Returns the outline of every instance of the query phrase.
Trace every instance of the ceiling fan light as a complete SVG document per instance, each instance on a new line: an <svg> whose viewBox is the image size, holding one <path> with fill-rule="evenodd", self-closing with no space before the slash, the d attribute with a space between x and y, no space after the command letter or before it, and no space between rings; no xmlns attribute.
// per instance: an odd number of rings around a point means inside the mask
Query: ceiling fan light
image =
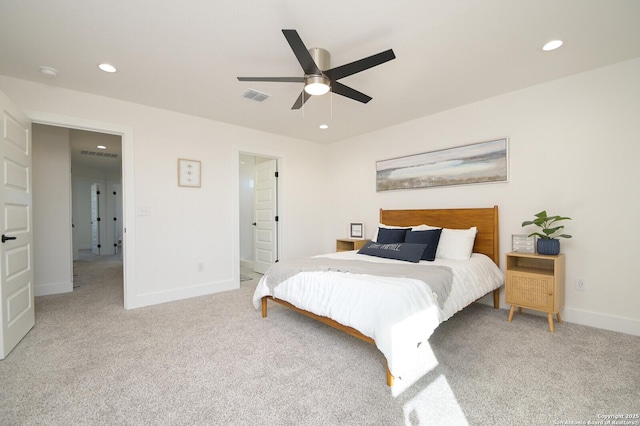
<svg viewBox="0 0 640 426"><path fill-rule="evenodd" d="M305 92L311 95L317 96L325 94L330 90L330 82L328 78L324 76L311 76L307 77L304 88Z"/></svg>
<svg viewBox="0 0 640 426"><path fill-rule="evenodd" d="M305 91L310 95L318 96L321 95L326 94L329 90L329 86L323 83L310 83L312 84L307 84L305 87Z"/></svg>

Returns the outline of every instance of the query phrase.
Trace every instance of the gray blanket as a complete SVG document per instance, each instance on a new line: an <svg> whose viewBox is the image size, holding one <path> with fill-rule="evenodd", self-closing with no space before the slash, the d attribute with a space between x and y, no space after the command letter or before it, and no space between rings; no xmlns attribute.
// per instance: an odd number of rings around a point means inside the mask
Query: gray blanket
<svg viewBox="0 0 640 426"><path fill-rule="evenodd" d="M409 265L371 262L358 260L348 260L317 257L277 262L272 265L265 274L265 280L266 284L272 292L277 285L300 272L326 272L330 271L357 274L363 274L375 276L405 278L417 279L425 283L436 296L437 303L441 306L447 298L451 290L453 275L450 268L436 265Z"/></svg>

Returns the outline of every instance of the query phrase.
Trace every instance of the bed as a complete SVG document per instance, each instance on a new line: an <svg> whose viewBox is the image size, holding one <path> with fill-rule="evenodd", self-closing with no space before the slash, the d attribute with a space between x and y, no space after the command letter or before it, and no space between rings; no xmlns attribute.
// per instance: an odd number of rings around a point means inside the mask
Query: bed
<svg viewBox="0 0 640 426"><path fill-rule="evenodd" d="M262 316L267 317L268 300L273 301L376 346L384 355L387 361L386 372L388 386L393 386L394 378L399 376L421 357L421 343L428 339L438 325L460 310L492 292L494 308L499 308L499 291L505 279L499 267L498 206L489 208L380 210L380 227L417 227L426 224L428 229L466 230L476 228L472 252L468 260L437 258L430 262L422 260L414 263L363 255L355 251L328 254L312 258L308 261L332 264L332 268L313 270L300 267L296 272L279 277L278 285L274 285L274 275L267 271L258 284L253 297L254 307L262 309ZM444 294L427 286L413 275L392 276L374 271L394 271L396 267L409 268L413 271L435 273L445 276L451 275L451 282ZM359 269L333 268L333 262L357 262L358 267L371 265L372 272L361 273ZM280 274L287 263L278 266ZM298 267L293 261L293 269Z"/></svg>

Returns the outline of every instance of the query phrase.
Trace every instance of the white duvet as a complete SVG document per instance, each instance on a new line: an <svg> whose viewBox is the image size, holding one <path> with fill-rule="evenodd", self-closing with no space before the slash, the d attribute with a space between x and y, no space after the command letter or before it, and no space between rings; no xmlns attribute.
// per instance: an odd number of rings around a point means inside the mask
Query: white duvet
<svg viewBox="0 0 640 426"><path fill-rule="evenodd" d="M318 315L330 318L344 325L349 326L372 338L387 360L389 370L394 377L400 378L404 371L413 370L421 361L421 347L426 347L428 339L439 324L474 301L500 287L504 281L504 275L491 259L484 255L474 253L468 261L437 259L433 262L422 261L417 264L359 254L355 251L328 254L321 257L388 263L399 263L416 268L438 265L449 267L453 273L453 282L450 294L444 302L439 305L430 289L417 279L380 277L337 272L302 272L282 282L272 292L266 284L266 275L260 280L253 297L254 306L260 309L262 297L269 296L289 302L295 306Z"/></svg>

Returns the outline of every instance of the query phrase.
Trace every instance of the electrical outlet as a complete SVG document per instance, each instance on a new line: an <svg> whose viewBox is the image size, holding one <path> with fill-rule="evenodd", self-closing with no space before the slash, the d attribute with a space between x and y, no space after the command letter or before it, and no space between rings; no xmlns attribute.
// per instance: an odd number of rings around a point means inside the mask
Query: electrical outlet
<svg viewBox="0 0 640 426"><path fill-rule="evenodd" d="M204 263L198 263L197 268L198 266L198 272L204 272Z"/></svg>
<svg viewBox="0 0 640 426"><path fill-rule="evenodd" d="M579 277L577 277L576 280L576 289L582 291L586 291L586 282L585 278Z"/></svg>

